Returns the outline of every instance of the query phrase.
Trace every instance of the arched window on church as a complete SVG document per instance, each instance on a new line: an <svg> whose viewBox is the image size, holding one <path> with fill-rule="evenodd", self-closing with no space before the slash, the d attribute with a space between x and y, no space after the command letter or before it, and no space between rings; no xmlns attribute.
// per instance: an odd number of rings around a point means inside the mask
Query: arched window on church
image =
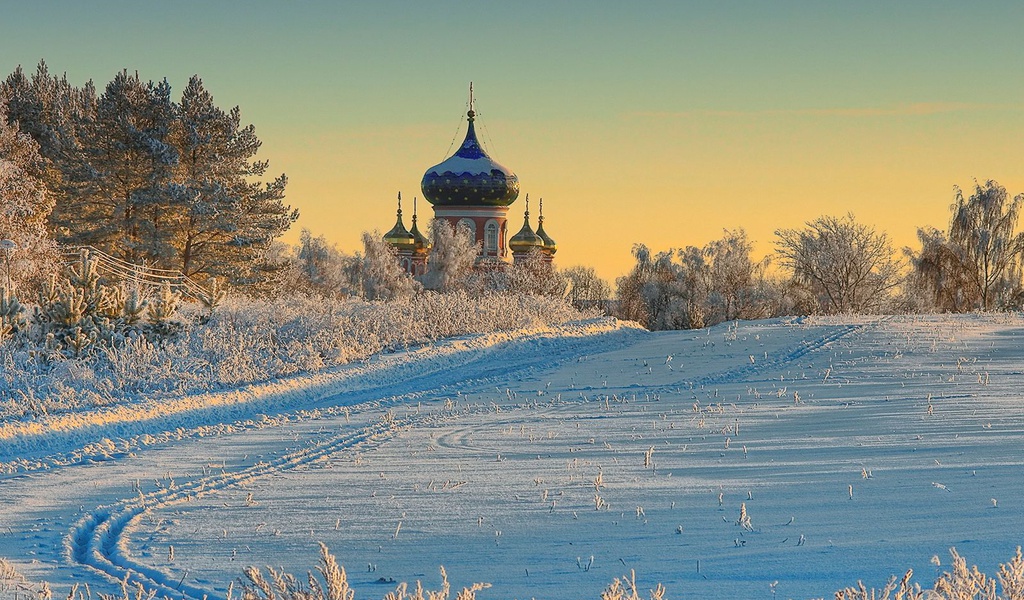
<svg viewBox="0 0 1024 600"><path fill-rule="evenodd" d="M486 254L490 256L497 256L499 247L498 242L498 223L492 219L487 222L485 230L485 246Z"/></svg>

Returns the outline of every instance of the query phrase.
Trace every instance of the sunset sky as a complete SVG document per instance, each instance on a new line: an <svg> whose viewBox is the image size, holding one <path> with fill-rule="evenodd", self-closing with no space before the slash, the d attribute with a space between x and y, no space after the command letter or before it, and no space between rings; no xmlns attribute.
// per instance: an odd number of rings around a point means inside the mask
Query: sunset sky
<svg viewBox="0 0 1024 600"><path fill-rule="evenodd" d="M272 172L289 175L288 202L302 213L287 241L294 241L303 226L354 252L362 230L387 230L394 222L394 197L417 197L423 171L445 158L464 134L468 82L474 81L481 138L491 156L518 174L523 193L510 211L513 232L521 225L524 194L545 199L546 230L559 242L558 265L589 264L610 281L630 268L632 243L643 242L655 250L705 244L729 228L745 228L761 254L771 251L775 229L798 226L822 214L846 214L885 230L898 246L913 244L918 225L946 226L953 186L994 178L1014 194L1024 192L1024 3L912 2L379 2L24 2L0 4L0 69L5 75L20 64L32 72L40 58L78 86L92 78L100 88L124 67L147 79L168 79L178 96L190 75L199 73L221 107L240 105L244 121L254 123Z"/></svg>

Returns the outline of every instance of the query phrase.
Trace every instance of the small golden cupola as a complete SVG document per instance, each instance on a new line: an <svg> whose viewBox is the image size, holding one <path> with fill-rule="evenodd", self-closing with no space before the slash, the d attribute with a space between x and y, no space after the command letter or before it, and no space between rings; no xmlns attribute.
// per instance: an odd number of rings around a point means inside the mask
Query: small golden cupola
<svg viewBox="0 0 1024 600"><path fill-rule="evenodd" d="M414 210L412 218L412 227L409 233L412 234L415 250L426 253L431 249L431 244L428 238L422 234L418 228L417 221L417 198L414 196Z"/></svg>
<svg viewBox="0 0 1024 600"><path fill-rule="evenodd" d="M383 240L399 249L403 247L412 247L415 242L414 236L405 227L402 219L401 194L399 191L398 198L397 220L395 226L383 236Z"/></svg>
<svg viewBox="0 0 1024 600"><path fill-rule="evenodd" d="M525 259L528 254L535 249L542 250L545 246L544 240L534 232L530 224L529 217L529 198L527 194L526 201L526 209L524 215L524 226L509 241L508 246L512 250L514 260L519 261Z"/></svg>
<svg viewBox="0 0 1024 600"><path fill-rule="evenodd" d="M543 240L544 244L543 251L546 259L550 262L557 251L557 243L544 231L543 201L542 197L539 202L538 228L536 234Z"/></svg>

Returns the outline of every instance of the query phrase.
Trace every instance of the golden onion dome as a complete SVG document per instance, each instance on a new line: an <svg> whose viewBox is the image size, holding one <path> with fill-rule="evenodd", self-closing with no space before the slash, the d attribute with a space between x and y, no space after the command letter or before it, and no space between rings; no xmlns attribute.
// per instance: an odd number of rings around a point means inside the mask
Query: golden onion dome
<svg viewBox="0 0 1024 600"><path fill-rule="evenodd" d="M538 219L538 227L536 234L544 241L544 249L548 254L553 255L557 252L557 243L545 232L543 224L544 220L543 211L543 200L541 197L540 202L540 207Z"/></svg>
<svg viewBox="0 0 1024 600"><path fill-rule="evenodd" d="M412 219L412 227L409 233L413 238L413 244L417 250L430 250L431 244L428 238L422 234L418 228L417 221L417 212L416 208L417 200L414 196L414 211Z"/></svg>
<svg viewBox="0 0 1024 600"><path fill-rule="evenodd" d="M539 236L535 233L530 225L529 218L529 199L527 195L526 205L527 207L524 216L524 224L520 231L511 238L508 243L509 248L514 252L528 252L535 248L543 248L545 245L544 239Z"/></svg>
<svg viewBox="0 0 1024 600"><path fill-rule="evenodd" d="M383 240L391 245L400 246L410 246L414 245L415 241L413 234L408 231L405 227L402 219L401 196L399 192L398 199L398 205L396 225L383 236Z"/></svg>

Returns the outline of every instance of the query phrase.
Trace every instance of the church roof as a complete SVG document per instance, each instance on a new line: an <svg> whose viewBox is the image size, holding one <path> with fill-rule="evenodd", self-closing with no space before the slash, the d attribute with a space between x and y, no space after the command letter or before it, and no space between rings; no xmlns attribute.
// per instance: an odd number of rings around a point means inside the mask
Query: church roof
<svg viewBox="0 0 1024 600"><path fill-rule="evenodd" d="M383 240L393 245L413 245L416 240L413 234L408 231L405 227L402 219L401 198L400 192L398 198L397 220L393 228L383 236Z"/></svg>
<svg viewBox="0 0 1024 600"><path fill-rule="evenodd" d="M509 241L508 246L514 252L527 252L534 248L545 248L545 240L534 232L529 221L529 199L527 196L527 207L524 214L524 224L518 233L515 234Z"/></svg>
<svg viewBox="0 0 1024 600"><path fill-rule="evenodd" d="M518 177L510 170L491 158L480 144L475 131L475 112L472 105L472 89L468 116L468 127L465 139L457 151L444 161L428 169L422 178L421 187L424 197L434 206L508 206L517 199L519 192Z"/></svg>
<svg viewBox="0 0 1024 600"><path fill-rule="evenodd" d="M543 198L541 198L539 204L540 206L538 218L538 227L536 233L543 241L545 250L551 255L554 255L557 251L557 243L544 231Z"/></svg>

